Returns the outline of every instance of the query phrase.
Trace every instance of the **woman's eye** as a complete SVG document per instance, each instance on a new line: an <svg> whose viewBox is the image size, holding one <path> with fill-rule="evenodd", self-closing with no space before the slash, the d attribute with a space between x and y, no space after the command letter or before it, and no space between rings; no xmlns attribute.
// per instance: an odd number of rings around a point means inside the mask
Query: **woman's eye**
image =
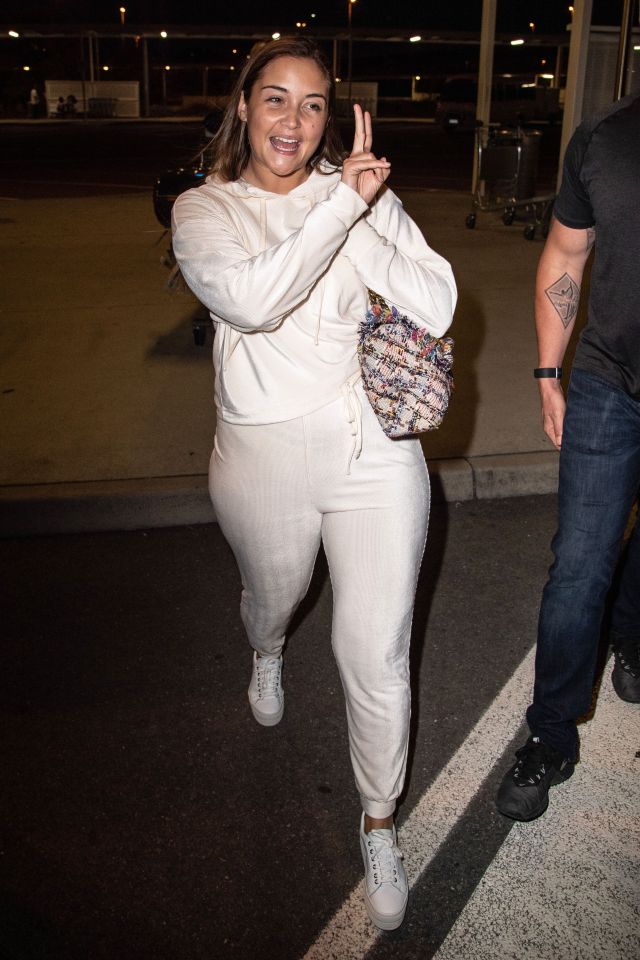
<svg viewBox="0 0 640 960"><path fill-rule="evenodd" d="M273 96L269 97L267 102L272 103L279 103L281 102L281 98L277 96Z"/></svg>
<svg viewBox="0 0 640 960"><path fill-rule="evenodd" d="M322 107L319 103L315 102L312 102L307 105L308 106L310 110L317 112L321 112L322 108Z"/></svg>

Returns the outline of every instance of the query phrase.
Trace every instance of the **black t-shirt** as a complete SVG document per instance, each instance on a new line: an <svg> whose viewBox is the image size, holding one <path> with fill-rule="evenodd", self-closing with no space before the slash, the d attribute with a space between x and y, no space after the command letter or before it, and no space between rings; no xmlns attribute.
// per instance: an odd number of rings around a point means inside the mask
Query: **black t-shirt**
<svg viewBox="0 0 640 960"><path fill-rule="evenodd" d="M592 272L587 326L582 331L574 360L575 366L588 371L620 387L636 399L640 399L640 97L625 97L603 112L583 122L574 133L566 151L562 183L553 214L565 226L576 229L595 227L595 257Z"/></svg>

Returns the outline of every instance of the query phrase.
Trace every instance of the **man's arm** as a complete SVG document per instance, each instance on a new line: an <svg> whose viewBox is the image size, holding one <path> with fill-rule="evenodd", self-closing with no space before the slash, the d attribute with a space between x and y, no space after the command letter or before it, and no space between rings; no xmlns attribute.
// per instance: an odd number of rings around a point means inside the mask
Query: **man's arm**
<svg viewBox="0 0 640 960"><path fill-rule="evenodd" d="M580 290L584 268L595 239L595 228L573 229L565 226L554 218L550 232L538 266L535 299L535 318L538 343L539 367L560 367L573 329L580 299ZM561 445L565 405L565 400L560 380L541 378L538 382L541 396L542 418L544 430L558 450Z"/></svg>

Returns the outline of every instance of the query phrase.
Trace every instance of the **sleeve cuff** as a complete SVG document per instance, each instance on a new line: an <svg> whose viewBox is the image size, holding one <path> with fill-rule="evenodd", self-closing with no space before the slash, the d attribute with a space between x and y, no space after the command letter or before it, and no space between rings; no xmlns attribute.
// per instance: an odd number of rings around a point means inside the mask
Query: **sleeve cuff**
<svg viewBox="0 0 640 960"><path fill-rule="evenodd" d="M329 205L332 212L344 225L347 231L354 223L363 213L369 209L368 205L357 192L340 180L326 202Z"/></svg>

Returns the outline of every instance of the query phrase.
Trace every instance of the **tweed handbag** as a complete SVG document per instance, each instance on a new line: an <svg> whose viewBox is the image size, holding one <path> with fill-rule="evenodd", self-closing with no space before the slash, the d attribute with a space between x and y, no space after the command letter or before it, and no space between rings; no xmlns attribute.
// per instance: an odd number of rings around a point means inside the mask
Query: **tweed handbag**
<svg viewBox="0 0 640 960"><path fill-rule="evenodd" d="M439 428L447 408L453 385L452 373L454 341L450 338L434 338L373 291L369 290L369 308L360 328L358 350L363 383L366 394L385 434L395 439Z"/></svg>

